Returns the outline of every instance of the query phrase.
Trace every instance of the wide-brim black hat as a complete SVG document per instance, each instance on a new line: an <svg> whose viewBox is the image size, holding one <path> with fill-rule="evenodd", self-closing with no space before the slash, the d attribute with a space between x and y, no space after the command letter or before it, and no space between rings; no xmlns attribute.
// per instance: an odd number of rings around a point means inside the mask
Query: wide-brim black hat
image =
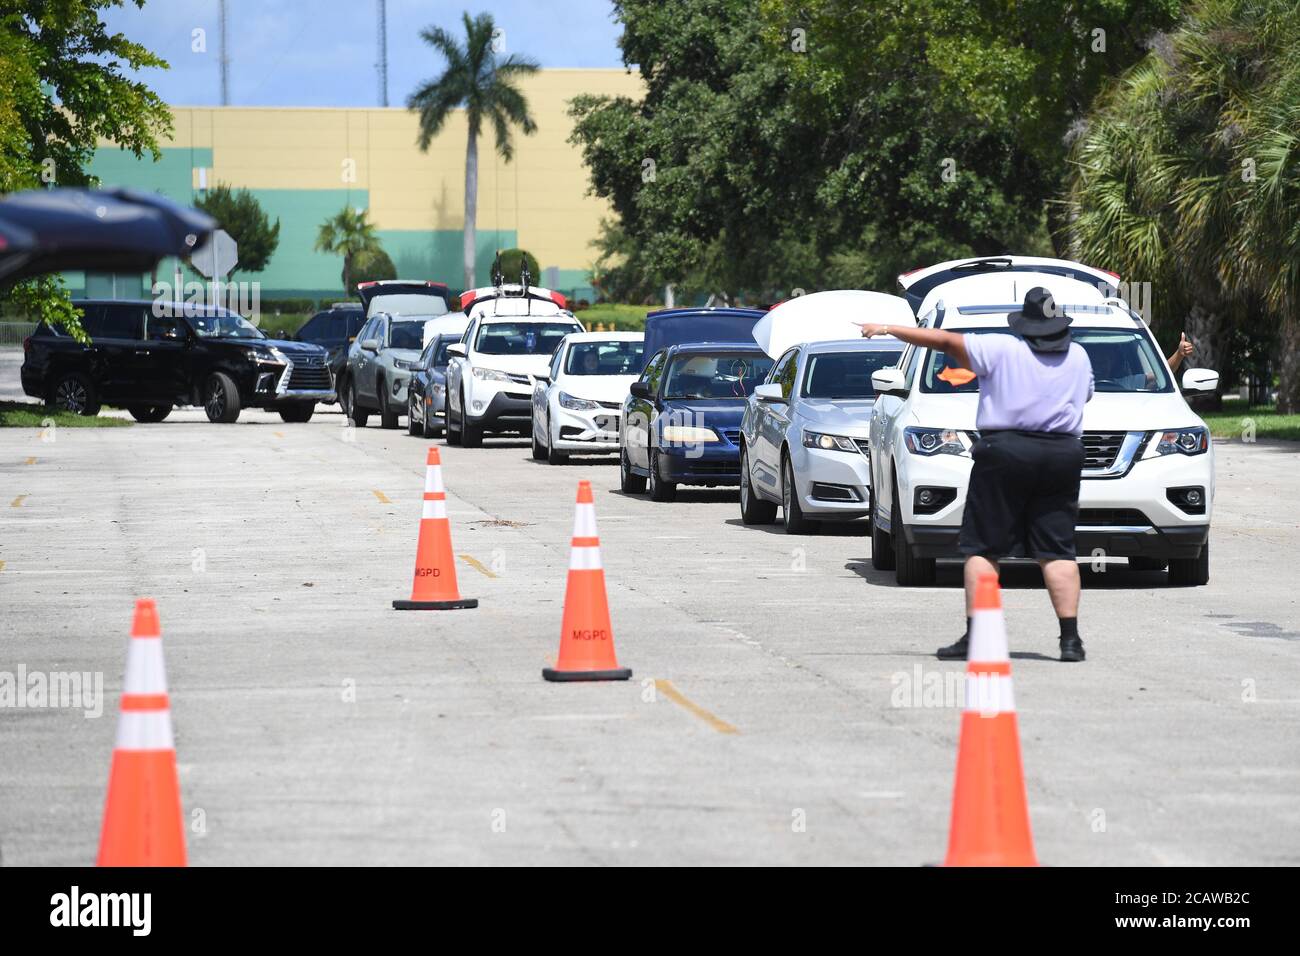
<svg viewBox="0 0 1300 956"><path fill-rule="evenodd" d="M1059 352L1068 350L1071 339L1069 329L1072 320L1056 303L1051 293L1043 287L1033 287L1026 295L1022 309L1008 315L1009 328L1024 339L1031 349L1041 352Z"/></svg>

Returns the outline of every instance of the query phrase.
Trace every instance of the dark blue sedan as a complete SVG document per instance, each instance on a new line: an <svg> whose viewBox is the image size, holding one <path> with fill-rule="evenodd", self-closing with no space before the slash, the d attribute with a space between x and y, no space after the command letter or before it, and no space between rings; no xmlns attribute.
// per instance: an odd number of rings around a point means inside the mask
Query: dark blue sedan
<svg viewBox="0 0 1300 956"><path fill-rule="evenodd" d="M621 488L626 493L648 492L654 501L672 501L678 485L731 486L739 485L739 433L748 395L765 379L774 361L755 344L700 343L670 346L655 353L623 403L624 428L620 451Z"/></svg>

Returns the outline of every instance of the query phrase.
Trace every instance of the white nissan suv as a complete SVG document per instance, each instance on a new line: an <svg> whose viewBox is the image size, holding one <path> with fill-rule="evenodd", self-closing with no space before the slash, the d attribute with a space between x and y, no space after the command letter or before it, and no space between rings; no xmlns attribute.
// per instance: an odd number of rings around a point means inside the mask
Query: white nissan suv
<svg viewBox="0 0 1300 956"><path fill-rule="evenodd" d="M469 324L461 341L449 346L446 379L446 443L474 447L480 446L485 431L531 434L532 402L536 376L544 373L558 344L568 334L585 330L566 308L563 295L538 287L505 284L463 293L462 306L468 313Z"/></svg>
<svg viewBox="0 0 1300 956"><path fill-rule="evenodd" d="M1019 274L1014 277L1019 296L1037 284L1046 287L1072 318L1071 337L1087 351L1094 370L1095 394L1085 407L1083 421L1085 451L1076 539L1080 558L1126 558L1134 569L1158 570L1167 566L1170 584L1199 585L1209 582L1208 536L1214 495L1213 450L1207 425L1189 408L1148 326L1121 300L1081 276ZM878 394L869 429L873 497L873 566L895 571L899 585L932 584L936 558L960 558L957 547L974 444L979 438L975 423L979 381L971 371L954 367L945 354L914 346L905 350L897 366L872 375ZM1011 334L1006 317L1021 306L1015 301L993 301L986 297L991 279L959 279L927 292L918 324L960 333ZM1182 373L1182 391L1213 391L1219 382L1216 371L1192 368Z"/></svg>

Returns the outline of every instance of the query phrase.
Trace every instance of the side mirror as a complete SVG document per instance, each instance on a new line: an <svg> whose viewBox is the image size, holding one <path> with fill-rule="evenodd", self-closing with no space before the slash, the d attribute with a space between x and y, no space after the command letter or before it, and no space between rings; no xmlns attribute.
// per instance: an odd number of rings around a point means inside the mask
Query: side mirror
<svg viewBox="0 0 1300 956"><path fill-rule="evenodd" d="M878 370L872 373L872 385L878 395L891 395L905 398L908 392L904 372L900 369L892 368Z"/></svg>
<svg viewBox="0 0 1300 956"><path fill-rule="evenodd" d="M784 403L785 401L782 385L775 383L760 384L755 388L753 394L758 401L763 402Z"/></svg>
<svg viewBox="0 0 1300 956"><path fill-rule="evenodd" d="M468 354L464 343L458 342L450 344L447 348L448 355L453 356L465 357Z"/></svg>
<svg viewBox="0 0 1300 956"><path fill-rule="evenodd" d="M377 352L379 347L379 340L374 338L368 338L360 341L359 346L363 351Z"/></svg>
<svg viewBox="0 0 1300 956"><path fill-rule="evenodd" d="M632 396L644 400L653 400L653 394L646 382L640 381L636 381L630 384L629 392Z"/></svg>
<svg viewBox="0 0 1300 956"><path fill-rule="evenodd" d="M1190 368L1183 374L1181 386L1184 391L1195 392L1211 392L1218 388L1219 380L1219 373L1214 370L1202 368Z"/></svg>

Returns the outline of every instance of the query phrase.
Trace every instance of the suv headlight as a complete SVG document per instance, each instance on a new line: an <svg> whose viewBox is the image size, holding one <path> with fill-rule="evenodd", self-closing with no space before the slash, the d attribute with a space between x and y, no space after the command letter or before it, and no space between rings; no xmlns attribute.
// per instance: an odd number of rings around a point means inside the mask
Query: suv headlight
<svg viewBox="0 0 1300 956"><path fill-rule="evenodd" d="M915 454L930 456L940 454L969 455L973 442L968 434L959 430L916 427L906 427L904 431L904 441L909 451Z"/></svg>
<svg viewBox="0 0 1300 956"><path fill-rule="evenodd" d="M246 350L247 358L254 363L270 363L287 364L287 358L279 349L273 346L251 347Z"/></svg>
<svg viewBox="0 0 1300 956"><path fill-rule="evenodd" d="M561 390L558 394L558 400L561 407L570 410L592 410L600 407L598 403L594 401L576 398Z"/></svg>
<svg viewBox="0 0 1300 956"><path fill-rule="evenodd" d="M1209 429L1202 426L1181 429L1155 432L1147 444L1143 459L1153 458L1176 453L1187 455L1195 455L1207 452L1209 445Z"/></svg>
<svg viewBox="0 0 1300 956"><path fill-rule="evenodd" d="M712 429L704 427L671 425L667 425L662 428L661 437L664 442L674 444L694 444L720 441L718 435Z"/></svg>
<svg viewBox="0 0 1300 956"><path fill-rule="evenodd" d="M856 454L859 450L854 440L848 437L811 431L807 429L802 429L802 444L806 447L827 450L836 450Z"/></svg>
<svg viewBox="0 0 1300 956"><path fill-rule="evenodd" d="M395 368L401 370L411 370L415 368L418 362L414 360L409 360L398 358L394 358L393 363Z"/></svg>
<svg viewBox="0 0 1300 956"><path fill-rule="evenodd" d="M472 376L481 380L508 382L510 381L509 375L505 372L493 369L475 366L472 370Z"/></svg>

